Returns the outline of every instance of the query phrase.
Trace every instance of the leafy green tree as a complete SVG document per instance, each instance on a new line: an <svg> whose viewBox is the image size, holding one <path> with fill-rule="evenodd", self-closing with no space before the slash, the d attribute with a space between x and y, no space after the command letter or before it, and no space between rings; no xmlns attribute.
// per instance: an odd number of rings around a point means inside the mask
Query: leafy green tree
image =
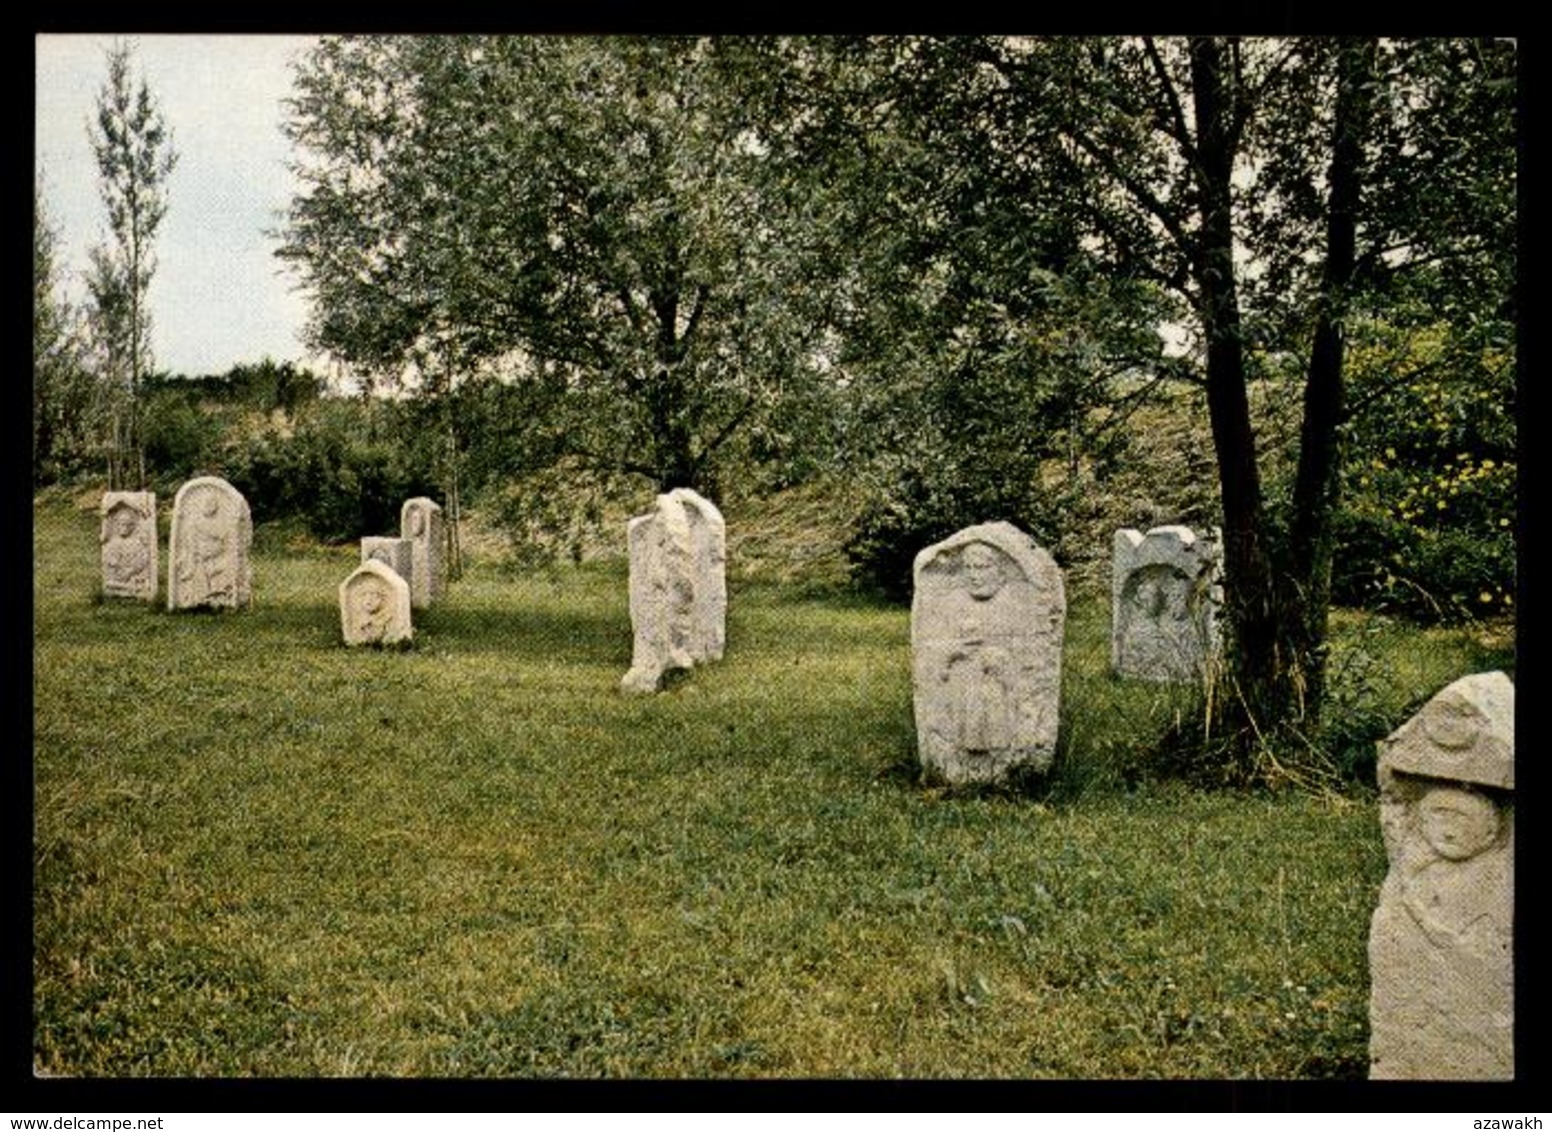
<svg viewBox="0 0 1552 1132"><path fill-rule="evenodd" d="M1109 443L1127 407L1114 395L1114 380L1145 366L1166 370L1157 326L1163 314L1151 284L1101 270L1085 248L1062 170L1031 141L1039 126L1004 78L978 58L981 41L962 38L881 37L854 39L775 39L754 45L765 55L757 114L784 173L823 203L812 211L815 225L827 225L833 275L826 356L842 396L834 445L849 482L864 498L850 552L861 576L900 597L909 593L912 557L921 547L966 524L991 519L1014 520L1062 555L1073 524L1065 521L1082 490L1077 465ZM1045 470L1055 460L1068 474L1054 479Z"/></svg>
<svg viewBox="0 0 1552 1132"><path fill-rule="evenodd" d="M1512 132L1513 58L1505 45L1455 44L1439 47L1361 41L1197 39L977 40L978 59L1001 75L1026 107L1048 157L1060 164L1076 191L1070 199L1086 233L1115 271L1151 281L1175 300L1178 320L1193 331L1217 458L1226 550L1228 612L1234 639L1231 695L1227 698L1250 755L1279 727L1312 722L1321 698L1332 540L1344 432L1353 413L1346 401L1344 350L1361 312L1394 305L1416 280L1441 275L1444 264L1473 265L1479 293L1504 301L1505 230L1513 224ZM1268 500L1247 388L1278 357L1302 357L1303 423L1287 500ZM1462 292L1448 285L1410 294L1436 317L1448 313ZM1423 206L1407 182L1435 190Z"/></svg>
<svg viewBox="0 0 1552 1132"><path fill-rule="evenodd" d="M284 250L314 298L310 342L365 370L407 376L430 394L483 373L548 389L549 424L565 455L600 470L643 475L661 489L687 485L717 496L720 464L777 419L779 406L813 390L817 320L809 316L818 249L807 245L799 201L770 190L762 139L748 129L740 105L741 85L753 80L728 49L710 40L417 36L327 39L299 65L287 131L302 153L296 169L305 187L290 208Z"/></svg>
<svg viewBox="0 0 1552 1132"><path fill-rule="evenodd" d="M34 278L33 371L33 484L42 485L80 470L92 453L93 388L83 363L81 337L76 312L59 294L58 236L48 217L41 184L35 181L33 225Z"/></svg>
<svg viewBox="0 0 1552 1132"><path fill-rule="evenodd" d="M99 173L99 192L107 214L109 239L93 248L87 282L91 298L90 316L101 380L112 392L109 487L145 486L146 472L140 420L141 383L151 364L151 314L147 296L155 270L154 239L167 207L167 182L178 160L165 122L144 80L134 83L129 72L134 53L128 44L120 41L107 51L108 75L97 96L95 121L87 127Z"/></svg>

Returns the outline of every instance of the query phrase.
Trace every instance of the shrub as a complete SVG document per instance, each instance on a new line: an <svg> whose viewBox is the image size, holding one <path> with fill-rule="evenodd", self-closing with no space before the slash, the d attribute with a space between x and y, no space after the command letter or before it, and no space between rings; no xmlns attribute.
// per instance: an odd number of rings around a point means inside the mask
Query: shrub
<svg viewBox="0 0 1552 1132"><path fill-rule="evenodd" d="M1407 357L1385 356L1383 367L1358 351L1353 385L1360 400L1371 385L1384 391L1352 420L1343 486L1344 503L1335 519L1338 550L1333 567L1333 600L1396 612L1424 621L1454 621L1508 610L1513 604L1516 552L1513 520L1517 479L1512 350L1460 343L1441 328L1412 336ZM1427 366L1427 376L1389 388L1390 369L1413 370Z"/></svg>
<svg viewBox="0 0 1552 1132"><path fill-rule="evenodd" d="M363 536L397 531L402 501L413 496L438 494L430 467L415 459L411 447L395 430L390 407L336 400L320 402L301 416L293 434L273 424L231 441L223 456L224 474L248 499L256 522L295 516L302 518L313 535L326 542L347 542ZM387 419L373 420L380 413Z"/></svg>

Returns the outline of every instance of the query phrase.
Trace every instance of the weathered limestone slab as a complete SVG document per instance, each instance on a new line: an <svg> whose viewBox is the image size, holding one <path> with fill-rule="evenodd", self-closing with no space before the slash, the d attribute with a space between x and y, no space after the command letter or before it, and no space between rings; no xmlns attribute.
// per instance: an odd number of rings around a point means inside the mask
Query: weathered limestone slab
<svg viewBox="0 0 1552 1132"><path fill-rule="evenodd" d="M620 684L623 691L656 692L665 672L721 658L725 649L726 583L725 522L716 506L693 491L681 488L658 496L653 512L628 521L630 564L630 610L634 636L632 665Z"/></svg>
<svg viewBox="0 0 1552 1132"><path fill-rule="evenodd" d="M401 508L401 536L412 543L412 571L406 576L411 582L412 605L416 608L425 608L445 595L447 583L443 557L445 532L442 507L429 498L417 497L406 501Z"/></svg>
<svg viewBox="0 0 1552 1132"><path fill-rule="evenodd" d="M391 568L411 586L412 599L414 590L412 546L410 539L380 536L366 536L361 539L361 562L379 561Z"/></svg>
<svg viewBox="0 0 1552 1132"><path fill-rule="evenodd" d="M1133 529L1118 530L1113 539L1112 668L1120 676L1163 682L1198 680L1219 648L1218 611L1222 603L1221 570L1221 542L1214 536L1201 537L1186 526L1163 526L1143 534Z"/></svg>
<svg viewBox="0 0 1552 1132"><path fill-rule="evenodd" d="M1370 1074L1371 1079L1506 1080L1514 1078L1513 1021L1514 687L1502 671L1464 676L1441 691L1379 746L1380 821L1390 866L1370 927Z"/></svg>
<svg viewBox="0 0 1552 1132"><path fill-rule="evenodd" d="M969 527L919 553L914 561L911 627L914 703L920 757L925 772L953 784L995 781L1019 766L1045 772L1053 761L1057 738L1065 600L1063 575L1049 554L1011 523L997 522Z"/></svg>
<svg viewBox="0 0 1552 1132"><path fill-rule="evenodd" d="M155 602L157 596L159 553L156 524L156 502L154 492L108 492L103 495L100 507L102 583L104 595L131 598Z"/></svg>
<svg viewBox="0 0 1552 1132"><path fill-rule="evenodd" d="M200 607L237 608L252 603L251 561L252 525L248 503L237 490L220 477L201 477L185 482L175 497L169 549L168 610Z"/></svg>
<svg viewBox="0 0 1552 1132"><path fill-rule="evenodd" d="M411 608L409 583L396 571L381 561L372 559L366 561L340 584L339 593L342 633L346 645L391 644L410 639L412 635Z"/></svg>

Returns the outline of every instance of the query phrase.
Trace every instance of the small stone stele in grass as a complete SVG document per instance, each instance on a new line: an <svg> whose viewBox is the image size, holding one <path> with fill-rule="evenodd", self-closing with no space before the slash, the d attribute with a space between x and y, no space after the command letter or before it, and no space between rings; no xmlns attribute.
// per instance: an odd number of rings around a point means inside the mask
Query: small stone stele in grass
<svg viewBox="0 0 1552 1132"><path fill-rule="evenodd" d="M128 598L155 602L157 596L159 551L157 536L155 494L148 492L106 492L100 504L102 591L105 596Z"/></svg>
<svg viewBox="0 0 1552 1132"><path fill-rule="evenodd" d="M252 582L251 553L253 533L249 506L243 496L225 480L218 477L198 477L183 484L175 498L169 546L168 610L199 608L235 609L252 604Z"/></svg>
<svg viewBox="0 0 1552 1132"><path fill-rule="evenodd" d="M445 595L447 583L443 554L445 533L443 510L436 502L426 497L415 497L404 502L401 508L401 537L410 541L412 564L408 577L411 585L412 608L425 609Z"/></svg>
<svg viewBox="0 0 1552 1132"><path fill-rule="evenodd" d="M413 569L413 548L410 540L398 537L366 536L361 539L360 558L362 562L377 560L388 566L401 576L410 585L413 605L414 584Z"/></svg>
<svg viewBox="0 0 1552 1132"><path fill-rule="evenodd" d="M397 572L378 560L369 560L356 569L339 587L342 634L347 646L375 645L391 645L411 639L412 629L409 585Z"/></svg>
<svg viewBox="0 0 1552 1132"><path fill-rule="evenodd" d="M1186 526L1153 527L1146 535L1132 529L1117 530L1113 542L1113 566L1111 659L1113 669L1118 676L1161 682L1188 682L1200 679L1219 648L1218 610L1222 603L1221 572L1221 544L1216 535L1200 536Z"/></svg>
<svg viewBox="0 0 1552 1132"><path fill-rule="evenodd" d="M1017 768L1044 774L1054 759L1057 736L1065 598L1063 576L1051 556L1022 531L1007 522L971 526L919 553L915 559L911 628L914 704L919 754L925 775L955 785L1001 781Z"/></svg>
<svg viewBox="0 0 1552 1132"><path fill-rule="evenodd" d="M1513 1027L1514 687L1504 672L1469 675L1447 686L1379 746L1380 823L1390 865L1371 924L1370 1077L1375 1079L1508 1080L1514 1077Z"/></svg>
<svg viewBox="0 0 1552 1132"><path fill-rule="evenodd" d="M726 609L726 543L724 519L715 505L691 490L682 488L657 496L653 512L631 519L627 525L630 560L630 613L633 630L632 664L619 685L624 692L651 693L660 689L665 673L720 659L724 654Z"/></svg>

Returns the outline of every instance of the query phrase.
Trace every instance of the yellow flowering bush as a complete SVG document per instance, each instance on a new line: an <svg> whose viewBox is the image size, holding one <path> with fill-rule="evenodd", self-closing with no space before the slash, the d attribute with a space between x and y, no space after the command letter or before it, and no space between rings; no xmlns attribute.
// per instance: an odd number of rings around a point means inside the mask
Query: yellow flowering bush
<svg viewBox="0 0 1552 1132"><path fill-rule="evenodd" d="M1426 620L1449 621L1511 612L1514 598L1516 489L1514 356L1511 345L1466 350L1443 327L1430 327L1396 341L1350 351L1349 402L1355 408L1347 430L1347 450L1336 529L1332 598L1341 603L1386 608Z"/></svg>

